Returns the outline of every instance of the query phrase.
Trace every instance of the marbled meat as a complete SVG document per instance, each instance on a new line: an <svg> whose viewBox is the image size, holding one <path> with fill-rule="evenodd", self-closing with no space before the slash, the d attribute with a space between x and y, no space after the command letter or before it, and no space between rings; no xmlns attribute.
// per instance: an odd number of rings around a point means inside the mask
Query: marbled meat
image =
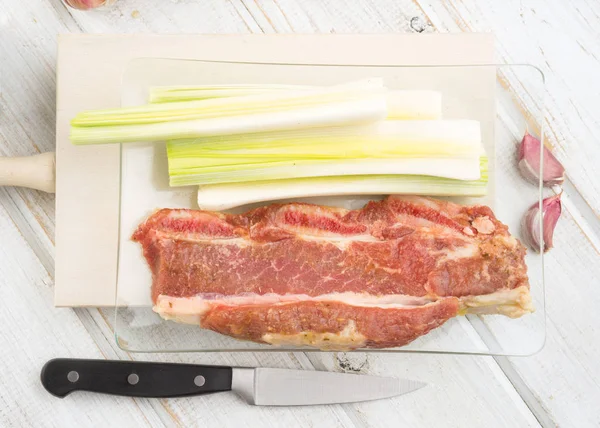
<svg viewBox="0 0 600 428"><path fill-rule="evenodd" d="M467 313L496 313L517 317L532 311L524 247L486 206L466 206L423 197L391 196L384 200L369 202L363 209L349 210L301 203L273 204L238 215L181 209L162 209L150 216L135 232L132 239L142 244L144 255L153 273L152 297L155 311L167 319L194 324L235 338L277 345L311 346L326 349L386 348L406 345L455 316Z"/></svg>

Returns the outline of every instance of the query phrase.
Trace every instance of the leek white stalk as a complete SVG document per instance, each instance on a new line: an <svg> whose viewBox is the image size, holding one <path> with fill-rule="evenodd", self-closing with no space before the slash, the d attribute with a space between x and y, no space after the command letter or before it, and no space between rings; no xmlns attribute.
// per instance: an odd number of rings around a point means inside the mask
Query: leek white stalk
<svg viewBox="0 0 600 428"><path fill-rule="evenodd" d="M146 141L158 141L168 139L203 137L295 129L368 123L383 119L387 116L387 105L384 89L374 81L368 81L361 85L304 91L285 91L272 94L264 94L241 97L221 98L174 103L154 104L138 107L84 112L77 115L71 123L71 141L75 144L95 144Z"/></svg>
<svg viewBox="0 0 600 428"><path fill-rule="evenodd" d="M292 161L249 164L241 168L235 165L191 169L182 173L174 172L170 173L170 186L176 186L253 181L322 176L365 175L390 174L395 175L426 175L463 180L480 180L479 158L460 158L456 159L440 158L417 158L415 159L354 159L333 162L329 160L311 161Z"/></svg>
<svg viewBox="0 0 600 428"><path fill-rule="evenodd" d="M173 166L185 168L204 160L213 164L219 163L214 158L236 157L243 158L242 163L249 163L251 158L261 158L266 161L271 158L318 159L340 159L370 157L380 158L393 156L414 157L438 156L443 157L472 156L477 157L483 152L479 122L467 120L413 121L387 120L368 125L296 130L289 131L213 137L168 141L167 148Z"/></svg>
<svg viewBox="0 0 600 428"><path fill-rule="evenodd" d="M317 177L237 183L229 183L199 186L197 199L199 208L204 210L219 211L253 203L270 201L282 199L337 195L413 194L436 196L484 196L487 192L487 165L482 173L482 178L478 180L464 181L426 176L406 175L376 175ZM481 162L487 164L487 160Z"/></svg>
<svg viewBox="0 0 600 428"><path fill-rule="evenodd" d="M171 186L251 181L320 176L391 174L428 175L463 180L476 180L480 179L479 160L483 154L479 122L462 121L385 121L365 126L318 129L213 138L173 141L168 141L167 148Z"/></svg>
<svg viewBox="0 0 600 428"><path fill-rule="evenodd" d="M283 85L268 84L242 84L238 85L222 85L154 87L150 89L150 103L166 103L217 98L242 97L250 95L274 93L295 90L305 91L317 89L319 87L311 86ZM442 97L440 92L428 90L392 90L387 93L388 119L419 120L434 120L442 118ZM355 87L358 83L352 83L338 86L349 88Z"/></svg>

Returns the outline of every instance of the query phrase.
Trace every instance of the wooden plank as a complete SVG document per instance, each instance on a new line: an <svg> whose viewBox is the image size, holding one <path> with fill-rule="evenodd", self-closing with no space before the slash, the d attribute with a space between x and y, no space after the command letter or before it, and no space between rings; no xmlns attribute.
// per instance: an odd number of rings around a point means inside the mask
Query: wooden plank
<svg viewBox="0 0 600 428"><path fill-rule="evenodd" d="M63 401L53 399L36 383L34 399L17 411L18 398L27 395L37 377L30 374L32 369L38 371L46 359L57 356L68 356L106 358L132 358L116 348L113 332L106 328L106 318L96 310L52 310L51 305L51 284L54 271L53 260L53 207L40 215L36 206L44 204L29 201L33 197L54 202L52 197L25 190L0 189L0 203L9 207L16 224L9 230L3 224L5 210L0 210L0 261L1 278L24 284L24 288L11 288L14 292L6 303L14 310L2 314L15 320L3 322L12 336L2 336L2 346L4 360L9 365L15 365L14 370L4 372L0 380L3 385L16 385L3 391L1 397L4 404L0 417L1 424L32 425L43 419L50 426L73 426L79 423L101 426L141 426L145 425L222 426L237 420L236 426L248 426L255 423L266 425L279 421L291 426L315 426L326 420L325 426L338 427L353 426L343 411L323 407L311 412L296 412L291 409L281 409L274 412L258 408L253 415L247 415L249 407L234 395L220 394L196 400L142 400L120 399L89 394L76 394ZM36 87L34 81L48 71L44 64L28 58L8 65L9 72L3 74L3 82L10 87L10 105L2 105L11 114L4 116L0 149L4 155L26 154L38 150L33 144L26 146L34 138L25 138L31 123L47 115L50 122L54 121L53 95L47 94L45 99L51 101L43 110L31 111ZM11 16L25 23L14 31L18 34L3 45L11 55L20 43L28 40L32 17L44 8L45 2L39 2L26 8L12 5L19 13ZM293 366L293 360L285 354L276 354L265 363L275 366ZM17 265L31 275L43 275L45 293L36 292L39 285L30 276L22 277ZM228 361L235 365L259 365L252 354ZM31 67L27 76L32 85L21 89L18 82L27 66ZM34 128L41 133L35 137L49 141L52 148L53 131ZM26 246L16 227L24 236L44 263L40 263ZM48 37L53 48L43 47L39 49L55 58L54 37ZM63 315L54 322L47 321L54 317L54 311ZM16 381L22 375L32 380L23 385L23 381ZM3 251L11 251L15 258L4 257ZM31 262L23 258L21 252L28 252ZM68 348L52 345L56 340L59 345L69 344ZM25 349L26 358L22 358L19 349ZM25 143L9 145L10 141L22 141ZM54 60L48 68L54 73ZM86 338L79 340L75 330ZM161 360L179 360L162 356ZM53 406L56 400L60 403L60 407ZM209 362L216 363L219 358L214 358ZM18 306L12 299L20 299ZM38 352L42 347L46 352Z"/></svg>
<svg viewBox="0 0 600 428"><path fill-rule="evenodd" d="M569 182L565 183L564 212L555 233L555 247L546 258L547 337L545 349L531 358L498 359L500 364L540 422L547 426L557 425L597 426L600 419L596 407L583 404L600 401L600 370L597 364L600 339L596 309L600 303L596 288L600 262L600 222L597 217L599 205L597 167L600 150L593 140L600 130L600 124L588 114L600 91L592 76L600 71L598 48L598 28L590 25L590 21L599 17L598 3L582 2L575 7L569 3L550 1L542 5L535 2L504 2L501 8L495 2L438 4L419 2L433 26L440 31L495 31L500 59L505 62L531 62L541 67L546 74L549 89L547 125L549 141L567 168ZM516 97L523 99L518 82L508 82L514 86ZM576 70L587 70L583 75Z"/></svg>
<svg viewBox="0 0 600 428"><path fill-rule="evenodd" d="M548 91L547 104L547 138L557 156L565 165L570 179L596 214L600 216L600 184L597 179L597 166L600 161L600 154L596 142L600 124L594 116L600 89L596 77L600 72L600 28L594 24L600 15L599 2L582 2L575 4L556 0L542 3L534 1L525 2L513 0L501 4L491 1L477 3L458 1L438 3L418 2L437 31L493 31L497 39L498 60L508 63L531 63L540 67L546 75Z"/></svg>
<svg viewBox="0 0 600 428"><path fill-rule="evenodd" d="M4 369L0 371L0 426L37 426L43 421L46 426L74 426L80 424L100 426L123 426L156 424L160 422L156 414L142 411L136 400L82 393L74 395L64 400L54 398L44 390L39 380L39 374L43 365L48 359L56 357L76 357L103 358L102 354L82 324L71 310L56 310L51 306L52 290L52 278L26 243L5 206L8 196L6 190L0 190L0 287L3 293L3 309L0 314L0 354Z"/></svg>
<svg viewBox="0 0 600 428"><path fill-rule="evenodd" d="M393 401L394 405L390 408L387 402L373 403L364 407L343 406L345 412L357 426L378 426L382 421L387 425L393 424L397 421L399 410L402 409L403 418L414 426L427 426L434 423L458 426L469 420L485 421L492 426L499 426L507 421L515 421L524 426L536 425L535 421L519 399L504 377L489 359L482 363L479 359L473 358L466 361L459 357L453 357L449 362L447 357L431 356L421 363L422 357L412 356L403 364L399 364L407 356L398 356L390 362L390 357L383 356L379 357L373 356L369 358L369 369L364 371L381 374L403 376L413 375L416 379L426 375L433 381L435 394L425 390L420 397L401 397ZM301 364L292 364L291 367L302 367L308 369L315 365L319 368L340 370L342 366L349 368L347 364L340 365L336 356L332 354L311 354L311 359L307 360L302 354L294 354ZM174 411L182 421L190 422L189 413L197 413L197 400L191 400L184 410L178 408ZM273 360L273 354L261 354L250 359L250 364L271 365L280 365L280 360ZM493 393L487 401L472 412L469 403L486 394L488 383ZM423 400L432 403L445 402L442 412L430 411L433 404L425 410L419 405ZM219 355L214 359L207 360L223 363L223 360L245 364L248 360L230 359L229 355ZM485 386L466 387L472 378L485 379ZM464 398L456 411L457 402L447 399L452 394L461 394ZM338 23L339 32L349 31L341 19ZM273 27L285 28L284 22L275 22ZM174 359L187 361L189 356L185 355ZM439 376L441 372L446 372L441 383ZM366 21L358 19L356 24L361 25ZM413 400L410 405L406 405L404 400ZM448 373L456 373L456 377L449 377ZM260 21L263 27L267 29L265 21ZM248 7L256 15L257 9ZM141 16L145 15L144 10L140 7ZM308 28L305 20L302 28ZM297 16L300 7L296 5ZM399 368L390 370L390 366ZM285 7L280 2L279 7ZM490 407L489 402L495 403Z"/></svg>
<svg viewBox="0 0 600 428"><path fill-rule="evenodd" d="M224 393L198 397L155 400L140 400L153 408L156 413L164 418L168 416L183 426L267 426L285 422L285 426L319 426L336 427L353 426L352 422L339 406L324 406L316 407L310 413L299 408L259 408L250 406L234 394ZM148 361L175 362L255 367L260 366L291 368L299 369L304 368L292 354L284 353L217 353L191 354L187 353L171 354L130 354L119 349L114 339L114 324L115 314L113 309L76 309L85 319L86 326L107 358L111 358Z"/></svg>
<svg viewBox="0 0 600 428"><path fill-rule="evenodd" d="M224 353L168 354L124 354L112 340L114 312L108 308L98 312L90 310L92 336L103 342L103 338L110 338L100 347L108 358L124 358L129 359L243 366L283 367L310 370L314 369L355 372L420 379L432 383L428 387L414 394L378 402L304 409L259 409L248 407L237 397L225 394L176 400L160 400L160 405L169 414L173 415L182 425L217 426L232 424L244 424L246 420L252 421L254 426L269 426L280 420L286 420L286 426L330 426L326 424L363 427L394 426L404 422L411 426L431 426L435 424L447 426L463 426L470 421L476 420L492 427L508 426L512 420L520 426L538 426L535 419L496 365L491 357L440 356L411 354L399 355L316 353L305 354L301 353ZM227 418L221 414L221 409L227 409ZM315 411L328 408L329 414ZM452 396L460 396L461 400L452 400ZM159 406L154 400L153 407Z"/></svg>
<svg viewBox="0 0 600 428"><path fill-rule="evenodd" d="M557 425L570 426L576 417L577 426L597 426L600 422L600 415L596 406L591 405L600 401L600 369L597 363L600 352L600 315L597 310L600 300L596 293L600 269L600 255L582 231L569 212L565 212L556 231L556 248L549 252L546 261L547 340L544 349L538 354L529 358L511 358L511 363L520 377L534 394L538 401Z"/></svg>
<svg viewBox="0 0 600 428"><path fill-rule="evenodd" d="M250 354L242 354L247 358L243 359L232 359L231 362L237 364L244 363L252 365L258 364L263 365L301 367L310 368L312 365L302 358L302 354L296 357L304 362L302 364L294 360L293 355L288 362L287 357L282 361L279 356L284 354L271 354L267 356L261 356L258 360L256 356ZM101 334L97 334L99 329L97 326L102 323L105 318L95 311L88 312L84 310L79 310L78 314L81 320L86 323L88 330L95 332L94 336L97 342L101 343L101 349L105 349L104 352L108 353L107 348L112 349L110 338L112 332L100 329ZM191 400L183 406L178 405L180 400L171 400L178 403L167 405L168 409L167 413L176 415L180 422L189 423L197 423L196 414L201 413L199 410L206 410L206 405L198 406L203 401ZM369 416L358 417L360 410L355 411L353 410L348 414L352 415L351 419L358 424L368 424ZM349 416L345 410L341 411L338 406L332 406L336 408L333 412L339 416L336 420L346 421ZM247 409L244 407L238 407L240 416L249 421ZM485 412L484 419L492 421L499 415L489 412ZM223 363L223 355L219 355L214 359L208 360L211 362L218 362ZM419 414L407 418L419 422ZM183 360L190 360L193 358L186 355L180 358ZM296 425L302 421L298 420L289 420L290 423L296 422ZM114 350L112 355L117 356L123 356ZM329 355L330 361L334 362L333 357ZM270 417L271 411L262 411L267 413ZM419 370L415 370L415 375L418 375ZM445 421L453 421L451 417ZM477 375L482 376L481 371ZM319 420L323 420L319 414ZM516 420L522 420L522 418L516 418ZM144 16L142 12L140 16ZM198 360L194 357L194 361ZM486 371L485 375L489 375ZM364 21L359 20L359 23ZM389 418L390 421L394 419Z"/></svg>
<svg viewBox="0 0 600 428"><path fill-rule="evenodd" d="M35 386L34 399L17 411L18 398L29 394L38 375L31 376L31 370L38 371L46 359L58 356L109 358L132 358L115 347L114 333L107 328L106 319L98 310L56 310L51 308L52 281L54 272L53 251L54 209L38 212L39 201L49 201L48 205L53 206L53 197L26 190L0 189L0 203L8 208L15 224L8 230L3 224L5 210L0 210L0 273L3 278L24 285L20 288L12 288L13 294L6 303L14 310L3 315L16 319L2 323L12 335L2 337L3 356L6 363L16 367L0 379L3 385L16 385L3 391L1 398L5 405L0 415L1 424L32 425L43 419L50 426L73 426L79 423L101 426L141 426L145 425L222 426L234 420L238 420L237 426L256 423L267 425L278 419L291 426L316 426L322 421L327 421L326 426L352 426L344 412L323 407L313 412L295 412L289 409L276 410L277 419L273 419L270 410L258 409L250 419L247 414L249 407L234 395L220 394L197 400L168 400L120 399L89 394L76 394L64 401L55 400L44 392L38 382ZM20 155L38 151L25 134L36 120L54 121L53 95L47 93L46 98L52 101L42 109L32 111L36 90L35 81L49 69L54 73L54 38L48 37L53 47L41 46L40 50L53 57L47 64L28 58L17 61L8 65L9 72L3 73L3 81L10 90L10 101L20 100L2 107L11 114L3 116L0 150L3 155ZM15 37L4 41L3 48L12 54L20 44L28 40L32 17L43 8L45 2L29 5L30 9L13 5L23 26L15 29ZM265 363L275 366L294 366L293 360L285 354L279 354ZM235 365L258 365L253 355L246 354L229 362ZM45 290L42 294L35 289L41 285L30 276L24 277L18 269L23 269L31 275L42 275ZM34 138L44 139L52 144L53 130L34 130L41 133ZM24 72L32 86L20 87L19 80ZM24 245L23 238L32 246L39 259ZM225 408L234 408L237 417L221 410ZM30 380L25 384L15 380L24 375ZM62 316L49 323L56 311ZM31 262L22 256L21 252L28 252ZM4 251L14 254L13 258L4 257ZM20 349L24 349L27 358L22 358ZM178 360L162 356L161 360ZM60 401L61 407L53 406L56 401ZM84 335L84 339L79 339L77 333ZM13 232L11 236L3 235L9 231ZM2 289L9 285L2 282ZM56 341L60 346L51 346ZM20 119L25 117L25 125ZM38 352L42 347L46 352Z"/></svg>
<svg viewBox="0 0 600 428"><path fill-rule="evenodd" d="M531 8L516 2L482 2L483 6L459 5L460 14L450 12L448 3L377 2L376 8L384 23L373 13L361 18L362 8L353 4L352 13L347 13L349 2L333 1L317 4L288 0L279 0L276 4L283 10L280 16L269 2L261 2L277 31L288 31L283 20L288 20L293 31L339 33L354 31L368 32L424 29L429 32L434 26L443 31L460 29L459 23L466 28L497 31L502 49L515 58L527 61L533 58L547 59L560 74L567 65L574 70L594 70L596 66L588 67L597 56L598 27L588 24L598 16L597 3L579 3L580 13L557 1ZM511 382L524 381L523 395L532 397L527 403L537 416L536 403L550 418L542 419L547 426L559 423L565 426L598 426L595 404L598 400L597 347L588 345L598 343L597 320L593 316L598 305L594 287L598 277L596 248L597 238L584 234L596 230L596 225L581 225L581 218L589 222L589 215L581 215L583 208L578 205L579 213L569 213L562 219L557 232L557 247L548 257L548 294L549 338L545 349L535 357L509 360L517 374L508 375ZM225 9L203 9L201 26L193 14L199 11L197 2L186 3L154 2L147 0L122 0L118 9L108 14L87 14L74 12L75 22L58 1L34 0L25 3L14 0L6 0L0 3L0 30L11 22L11 31L19 33L19 42L12 45L16 49L24 45L31 53L18 53L27 56L11 81L19 80L19 76L26 76L29 83L44 75L42 58L53 62L54 33L66 31L115 32L179 31L196 33L202 31L261 32L244 2L234 1ZM463 414L435 421L439 425L462 426L478 421L479 411L471 419L460 404L479 399L473 390L464 396L460 390L449 388L453 395L444 393L447 384L439 385L437 376L448 377L451 372L460 373L463 379L476 379L471 383L485 385L492 379L495 392L505 384L496 369L469 371L460 364L465 357L438 357L416 356L415 365L403 365L404 375L424 379L430 367L439 368L433 379L442 392L427 396L410 408L415 412L405 417L413 420L412 426L431 426L435 408L427 407L427 416L413 410L424 403L446 403L444 414L456 401ZM590 169L596 162L600 152L592 146L596 133L588 130L586 126L596 126L594 120L565 120L560 113L557 120L565 122L560 128L562 138L552 137L561 142L573 142L586 145L582 178L575 178L583 152L570 152L577 160L570 165L571 177L596 211L598 193ZM89 403L97 399L90 395L81 400L82 411L72 412L80 406L63 404L75 415L70 419L53 419L54 414L62 416L65 411L54 413L55 402L45 395L37 394L31 400L30 389L12 390L13 395L29 398L32 403L20 412L11 401L12 414L0 413L0 420L7 418L16 425L23 425L39 416L51 423L65 425L76 417L78 423L92 423L98 416ZM36 233L42 226L51 228L53 216L49 207L42 216L29 212L26 205L37 206L36 199L25 202L22 198L35 197L36 192L19 192L12 190L7 194L0 194L1 202L18 206L25 225L35 232L27 237L28 241L49 241ZM556 110L564 108L560 102L565 101L569 117L576 117L568 103L584 103L587 112L592 111L590 105L597 97L592 84L586 86L582 83L596 75L592 71L560 84ZM31 115L28 125L35 128L35 123L53 114L50 106L29 108L38 104L35 89L48 83L42 78L30 86L34 91L17 91L26 100L16 109L15 124L11 123L12 134L27 135L18 122L19 114ZM410 406L399 401L389 410L385 407L361 414L363 407L348 412L348 417L357 425L384 425L395 419ZM93 330L104 318L96 311L80 310L78 319L68 318L63 324L85 322L87 329L95 332L94 339L108 349L112 346L110 330ZM8 139L4 136L5 122L0 122L0 154L17 154L36 153L33 145L18 147L28 138ZM13 273L12 266L21 271L25 259L12 257L0 262L2 277L21 284L31 280L27 275ZM199 401L189 399L189 406L178 407L177 400L172 400L175 414L191 425L196 424L195 414L203 409ZM496 408L493 397L487 400L487 391L479 389L490 410L484 419L489 421L494 417L503 422L502 412L513 412L510 400L501 399L498 403L505 408ZM366 369L376 373L386 373L406 356L379 361L368 361ZM117 400L97 408L105 414L119 414L121 402ZM90 352L94 345L85 343L72 352L78 356L94 356L99 354ZM345 355L323 366L338 369L340 364L347 368ZM45 151L52 147L52 138L44 133L39 133ZM261 353L250 363L277 364ZM29 304L23 309L28 316L35 316L39 311L37 306ZM517 421L529 423L517 405ZM2 240L2 248L13 247L12 233L9 241ZM129 425L148 423L134 416ZM30 343L23 341L18 343L27 353ZM562 52L576 55L567 63ZM35 379L34 375L20 369L26 378ZM138 19L130 15L134 10L140 10ZM0 46L6 46L6 37L0 37ZM52 317L69 311L51 311ZM195 361L195 356L187 355L183 359ZM544 50L544 54L535 52L538 45ZM14 332L21 332L23 327L15 325ZM426 362L426 367L418 365L422 357ZM583 49L591 53L589 59L582 53ZM448 380L450 386L458 381L453 378ZM576 85L575 91L567 92L572 85ZM91 410L91 416L86 416L85 409ZM574 128L577 135L568 134ZM9 286L2 282L3 291ZM34 71L27 75L29 66Z"/></svg>
<svg viewBox="0 0 600 428"><path fill-rule="evenodd" d="M341 353L331 356L308 354L308 358L316 368L326 370L350 370L357 372L384 376L413 377L431 384L413 394L385 401L352 404L344 406L347 411L361 426L376 427L421 426L467 426L471 425L495 427L518 426L539 426L537 421L491 357L421 355L417 354L395 355L367 354L358 353L348 354Z"/></svg>
<svg viewBox="0 0 600 428"><path fill-rule="evenodd" d="M36 15L48 25L41 25L30 8L1 2L0 11L0 156L23 156L54 150L55 106L55 64L56 49L53 35L64 28L56 19L50 8L43 3L37 4ZM21 209L30 235L28 241L34 250L39 247L51 248L53 254L54 228L54 196L41 192L22 189L14 189L7 194L11 201ZM48 270L53 264L52 259L47 257L44 261L44 265Z"/></svg>

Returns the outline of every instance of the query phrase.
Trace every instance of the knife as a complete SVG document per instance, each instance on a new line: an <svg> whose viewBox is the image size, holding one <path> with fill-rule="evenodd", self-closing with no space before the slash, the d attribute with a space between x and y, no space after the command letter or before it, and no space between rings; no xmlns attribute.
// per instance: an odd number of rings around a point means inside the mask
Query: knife
<svg viewBox="0 0 600 428"><path fill-rule="evenodd" d="M158 398L191 396L224 391L233 391L249 403L255 405L285 406L345 403L381 399L405 394L426 386L422 382L401 379L321 371L312 371L266 368L247 368L186 364L78 359L53 359L46 363L41 372L41 381L46 390L57 397L63 398L70 393L77 390L135 397L149 397Z"/></svg>

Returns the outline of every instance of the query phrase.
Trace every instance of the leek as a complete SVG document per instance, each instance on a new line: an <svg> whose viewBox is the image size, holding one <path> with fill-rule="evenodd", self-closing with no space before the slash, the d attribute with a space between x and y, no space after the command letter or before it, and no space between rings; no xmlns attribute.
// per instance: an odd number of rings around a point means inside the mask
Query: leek
<svg viewBox="0 0 600 428"><path fill-rule="evenodd" d="M71 140L73 144L99 144L216 136L271 131L368 123L383 119L387 116L386 92L378 80L318 89L285 91L274 93L179 102L81 112L71 122Z"/></svg>
<svg viewBox="0 0 600 428"><path fill-rule="evenodd" d="M232 97L262 94L272 92L279 92L286 90L311 89L310 86L287 85L265 84L235 84L233 85L184 86L168 86L154 87L150 89L150 103L162 103L178 101L203 100L204 99Z"/></svg>
<svg viewBox="0 0 600 428"><path fill-rule="evenodd" d="M247 164L241 168L237 165L230 165L214 167L197 168L182 172L170 172L170 185L175 187L187 185L225 183L322 176L359 175L375 175L379 174L402 175L427 175L464 180L476 180L480 178L480 171L477 165L478 159L420 158L422 159L380 159L350 160L333 162L329 160L311 161L288 161L251 164Z"/></svg>
<svg viewBox="0 0 600 428"><path fill-rule="evenodd" d="M309 86L281 85L268 84L243 84L237 85L181 86L153 87L150 91L150 103L166 103L217 98L240 97L251 95L274 93L292 90L313 90L319 87ZM442 119L442 100L440 92L428 90L394 90L388 92L387 98L388 112L388 119L419 120L429 120ZM355 84L339 85L345 87L351 87Z"/></svg>
<svg viewBox="0 0 600 428"><path fill-rule="evenodd" d="M262 133L251 135L235 135L224 138L203 138L169 141L167 145L170 181L172 186L225 183L320 176L402 174L434 176L462 180L478 180L480 176L479 158L483 154L479 122L462 120L457 121L443 120L439 121L384 121L374 124L362 126L290 131L281 133Z"/></svg>
<svg viewBox="0 0 600 428"><path fill-rule="evenodd" d="M436 196L470 196L474 197L483 196L487 193L487 158L482 158L482 171L480 179L467 181L416 175L370 175L348 176L315 177L254 182L216 184L200 186L198 192L197 201L200 209L215 211L225 210L252 203L282 199L293 198L339 195L414 194Z"/></svg>
<svg viewBox="0 0 600 428"><path fill-rule="evenodd" d="M345 159L353 157L388 157L396 155L406 157L423 157L432 155L454 157L464 155L478 156L481 151L481 135L479 122L467 120L413 121L388 120L368 125L361 126L297 130L291 131L190 139L169 141L166 149L174 163L180 160L185 163L177 166L184 167L188 162L193 164L192 158L206 159L215 157L270 158L312 158Z"/></svg>

